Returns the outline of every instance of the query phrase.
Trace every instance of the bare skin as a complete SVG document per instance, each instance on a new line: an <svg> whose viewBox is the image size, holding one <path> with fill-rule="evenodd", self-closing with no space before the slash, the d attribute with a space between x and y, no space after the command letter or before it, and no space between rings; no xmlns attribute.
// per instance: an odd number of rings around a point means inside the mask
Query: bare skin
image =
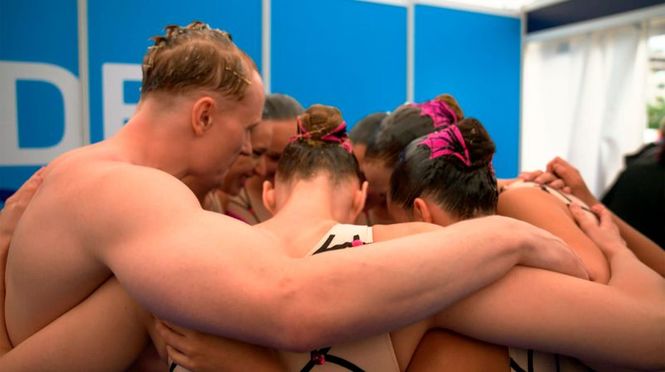
<svg viewBox="0 0 665 372"><path fill-rule="evenodd" d="M554 187L564 187L563 190L579 198L591 207L600 203L589 190L579 172L575 167L560 157L556 157L547 164L546 172L538 171L521 173L520 178ZM628 246L642 262L665 278L665 251L655 243L614 214L612 214L614 222L618 225L622 236Z"/></svg>
<svg viewBox="0 0 665 372"><path fill-rule="evenodd" d="M25 361L21 362L21 356L34 354L29 350L41 350L56 349L38 359L31 359L31 363L47 363L51 366L57 365L63 368L82 368L93 364L99 359L95 351L95 345L104 346L107 360L115 361L106 365L111 370L118 366L127 366L120 361L131 362L130 351L138 351L145 341L144 325L139 322L147 315L138 310L129 297L127 297L115 281L109 281L99 291L62 317L25 341L0 361L3 367L12 370L13 366L26 366ZM234 341L222 340L225 352L232 356L230 360L240 364L244 368L254 364L272 366L270 359L275 357L268 351ZM48 358L54 355L68 355L72 350L91 350L81 356L58 360L55 364ZM131 313L112 310L113 317L100 321L98 311L111 310L116 307L134 309ZM133 341L134 348L128 348L128 339ZM80 349L76 345L83 342L86 349ZM99 334L104 334L103 338L98 337ZM123 320L125 324L119 325ZM89 322L91 326L85 326Z"/></svg>
<svg viewBox="0 0 665 372"><path fill-rule="evenodd" d="M179 179L194 177L200 186L217 187L224 174L244 145L249 152L249 132L260 117L264 90L256 72L243 100L238 103L204 90L180 94L153 93L143 98L135 115L114 138L67 153L54 161L44 176L44 182L18 224L7 261L6 323L12 344L18 345L89 298L113 275L143 308L163 319L196 329L286 350L304 350L405 325L442 308L497 279L518 261L584 276L582 266L559 240L528 226L495 217L478 223L484 234L467 234L479 225L459 227L377 245L377 250L333 253L323 258L292 259L284 255L283 240L220 215L203 211L195 195ZM405 282L390 273L410 271L413 266L419 267L418 281ZM370 316L366 310L378 305L387 309L380 317ZM486 275L478 275L470 269L479 265L491 266ZM405 247L420 246L421 255L415 256ZM442 264L453 260L459 264L443 271ZM331 305L342 302L354 305L340 308ZM466 255L472 246L478 255Z"/></svg>
<svg viewBox="0 0 665 372"><path fill-rule="evenodd" d="M274 359L270 359L275 357L271 353L265 354L265 352L259 352L256 348L251 346L252 345L244 345L244 346L240 343L226 340L221 342L225 342L226 349L228 350L229 342L233 343L237 347L234 352L231 352L231 355L238 355L236 353L239 347L240 353L240 355L255 355L251 353L258 353L259 358L255 357L252 357L248 359L242 358L244 359L226 359L227 364L228 362L235 360L243 360L243 366L247 368L247 361L259 363L264 363L258 367L262 366L267 368L279 368L279 364L273 364L275 363ZM398 236L403 233L411 229L406 229L403 232L397 231L396 232L394 228L392 229L384 229L383 233L380 232L382 231L377 231L378 234L381 235L383 234L385 238ZM23 344L21 348L17 348L16 351L26 350L25 346L29 345L30 340L40 339L38 337L34 337L30 339L29 338L28 342ZM52 323L52 325L46 328L45 327L45 331L40 332L40 334L42 337L45 332L47 336L49 330L56 329ZM73 314L78 314L74 311L78 311L79 316L81 314L85 314L85 309L80 309L78 308L73 310ZM492 312L496 309L496 305L492 304L488 306L488 312ZM94 297L85 302L87 303L91 302L94 303L94 301L100 301L95 297ZM182 337L191 343L191 336L184 336ZM302 211L301 207L305 208L301 204L300 207L294 207L293 210L297 210ZM339 218L344 218L344 215L339 213L334 217ZM108 295L109 290L105 292L103 292L99 295L96 297L100 297L104 294ZM412 341L411 343L407 342L407 348L411 348L413 347L408 345L413 345ZM62 323L67 321L67 318L63 319L60 319L59 322ZM113 300L117 302L117 303L121 303L122 302L117 300L120 299L116 296L117 297ZM172 350L173 355L178 355L173 349ZM399 356L403 354L403 352L398 351L397 350ZM401 363L403 367L407 363L403 361ZM622 320L630 322L632 320L628 319L624 319ZM322 187L318 186L314 189L322 189L320 188ZM400 345L400 342L396 340L396 344ZM62 335L60 335L59 339L62 340ZM279 220L273 220L273 222L277 222ZM262 359L262 357L266 357L268 359ZM518 319L520 316L518 313L517 315ZM205 353L201 354L197 354L200 355L205 355ZM279 230L280 229L278 225L277 230ZM378 227L379 230L381 230L381 227ZM409 327L413 330L414 327ZM178 345L179 342L174 342ZM186 349L187 351L192 350L190 349ZM281 226L282 229L285 226ZM57 321L55 325L56 327L57 325ZM429 327L423 327L426 329ZM378 238L381 239L380 235ZM44 347L43 343L41 346ZM11 353L9 356L12 357ZM319 205L317 204L319 203L315 204L313 205ZM419 327L417 326L416 326L417 329ZM395 334L392 335L395 337ZM306 191L302 191L300 192L304 192ZM506 337L508 336L504 336L502 337ZM180 343L182 343L181 339ZM500 353L498 356L500 357ZM391 232L389 231L394 230ZM412 335L412 332L408 332L411 333ZM122 299L122 297L119 298ZM71 318L68 319L71 320ZM556 325L553 326L556 327ZM510 327L507 328L510 329ZM350 218L352 217L347 217ZM417 225L412 225L415 226ZM650 319L652 318L647 318ZM588 344L587 347L588 349ZM11 358L10 361L12 360Z"/></svg>
<svg viewBox="0 0 665 372"><path fill-rule="evenodd" d="M10 243L17 224L25 209L41 184L43 180L44 169L43 168L37 172L16 192L11 197L7 199L5 206L0 212L0 268L6 267L7 257ZM0 277L0 305L0 319L3 319L0 323L0 351L4 354L12 348L11 342L6 331L4 302L5 294L5 276L3 271Z"/></svg>
<svg viewBox="0 0 665 372"><path fill-rule="evenodd" d="M593 361L608 361L613 364L627 365L651 368L665 365L665 361L658 350L662 345L661 335L665 330L662 326L665 283L633 258L625 257L627 263L612 261L616 269L614 281L607 286L539 270L519 267L510 272L505 278L429 319L391 333L396 356L402 371L409 365L419 343L429 329L451 329L478 339L498 344L513 345L571 355ZM346 198L341 186L333 190L324 174L309 181L299 181L268 192L265 203L279 211L274 218L258 226L277 234L288 234L295 244L287 251L290 256L304 255L336 221L352 221L355 216L344 209ZM227 341L180 328L161 325L157 329L171 347L170 354L175 361L191 370L218 370L222 368L241 368L232 364L228 354L221 350ZM483 359L475 359L476 364L469 362L469 368L507 368L505 349L456 336L445 335L448 343L462 345L469 355L480 352ZM593 224L593 218L584 212L571 211L585 223L585 229L595 241L603 241L603 251L611 257L607 250L621 250L616 246L621 240L617 234L612 235L611 225L606 218L602 221L602 233L595 232L601 227ZM425 230L438 229L432 225L417 223L374 227L375 242ZM645 285L642 293L624 293L629 282ZM280 369L279 363L267 363L266 368ZM295 224L304 228L297 231L287 228ZM409 280L409 273L398 273L405 280ZM306 200L289 195L307 195ZM349 185L348 189L357 191L357 186ZM602 237L606 229L610 238Z"/></svg>

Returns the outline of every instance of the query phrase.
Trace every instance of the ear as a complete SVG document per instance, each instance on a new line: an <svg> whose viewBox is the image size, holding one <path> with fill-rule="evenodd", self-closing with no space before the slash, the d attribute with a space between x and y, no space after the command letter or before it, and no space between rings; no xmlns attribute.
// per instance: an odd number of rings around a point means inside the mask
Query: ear
<svg viewBox="0 0 665 372"><path fill-rule="evenodd" d="M355 221L360 213L362 212L364 208L367 195L368 185L368 181L363 181L359 190L358 189L355 193L351 210L352 215L351 216L353 221Z"/></svg>
<svg viewBox="0 0 665 372"><path fill-rule="evenodd" d="M216 102L211 96L205 96L198 99L194 104L192 110L192 116L191 125L194 133L198 136L203 135L206 131L212 127L215 110L218 109Z"/></svg>
<svg viewBox="0 0 665 372"><path fill-rule="evenodd" d="M430 209L426 202L421 198L416 198L413 203L413 213L416 220L425 222L432 223L433 219Z"/></svg>
<svg viewBox="0 0 665 372"><path fill-rule="evenodd" d="M264 206L272 215L276 215L276 204L275 189L273 185L270 181L266 180L263 183L262 199Z"/></svg>

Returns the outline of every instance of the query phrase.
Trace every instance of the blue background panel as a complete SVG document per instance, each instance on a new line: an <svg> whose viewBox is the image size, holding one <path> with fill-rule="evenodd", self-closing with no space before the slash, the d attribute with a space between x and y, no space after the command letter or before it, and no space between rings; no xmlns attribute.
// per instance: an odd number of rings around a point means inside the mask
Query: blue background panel
<svg viewBox="0 0 665 372"><path fill-rule="evenodd" d="M90 109L91 143L103 140L103 106L102 67L103 63L122 63L141 64L147 48L153 44L149 37L164 34L164 27L171 24L185 25L195 20L206 22L215 28L219 28L231 33L236 44L252 57L260 69L261 58L261 0L194 0L186 2L171 0L148 0L142 1L124 0L114 1L88 1L88 25L90 84ZM139 96L136 92L128 92L129 86L133 89L140 89L140 84L126 84L124 96L127 104L137 103Z"/></svg>
<svg viewBox="0 0 665 372"><path fill-rule="evenodd" d="M78 56L77 13L76 0L46 0L20 1L0 0L0 60L18 62L36 62L57 65L78 76ZM47 147L58 141L62 136L64 125L62 95L53 85L32 80L19 80L16 84L19 143L22 147ZM0 157L0 201L25 181L41 165L29 166L4 166Z"/></svg>
<svg viewBox="0 0 665 372"><path fill-rule="evenodd" d="M456 97L467 116L478 118L485 126L498 146L494 161L498 177L510 177L516 175L518 168L520 97L520 20L516 18L476 13L458 10L416 5L415 39L415 100L420 101L430 99L442 93L450 93Z"/></svg>
<svg viewBox="0 0 665 372"><path fill-rule="evenodd" d="M76 0L36 0L32 1L2 0L0 4L0 60L41 62L53 64L63 67L78 76L78 55L77 14Z"/></svg>
<svg viewBox="0 0 665 372"><path fill-rule="evenodd" d="M406 8L351 0L272 0L271 91L278 93L286 93L296 98L306 107L316 102L340 107L349 127L368 113L390 110L406 100Z"/></svg>

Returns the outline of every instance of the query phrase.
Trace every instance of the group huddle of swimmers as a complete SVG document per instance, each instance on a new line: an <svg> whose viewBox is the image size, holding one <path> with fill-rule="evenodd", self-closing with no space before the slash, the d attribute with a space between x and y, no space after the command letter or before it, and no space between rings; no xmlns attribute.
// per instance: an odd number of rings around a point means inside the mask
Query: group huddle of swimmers
<svg viewBox="0 0 665 372"><path fill-rule="evenodd" d="M0 342L5 352L0 359L2 370L127 370L174 369L207 370L495 371L665 369L665 257L662 249L608 211L592 196L574 167L557 157L547 167L548 172L532 172L517 180L497 180L492 164L496 146L481 122L465 113L453 96L445 94L424 102L404 104L387 114L372 114L357 124L349 137L342 113L335 107L317 104L303 110L294 99L280 94L266 97L253 61L234 45L228 34L196 21L186 27L170 26L144 57L142 97L136 113L119 134L107 140L62 155L30 179L10 200L0 215L0 244L5 294Z"/></svg>

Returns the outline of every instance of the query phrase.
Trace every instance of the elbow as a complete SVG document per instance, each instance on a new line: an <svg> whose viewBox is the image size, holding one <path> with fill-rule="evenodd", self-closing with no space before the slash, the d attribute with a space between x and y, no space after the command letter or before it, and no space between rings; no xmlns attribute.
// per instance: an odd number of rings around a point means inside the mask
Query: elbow
<svg viewBox="0 0 665 372"><path fill-rule="evenodd" d="M300 281L289 278L280 279L274 294L274 302L277 314L274 318L277 323L275 327L276 336L274 341L276 349L293 352L308 352L322 346L327 341L323 322L325 305L319 302L315 297L308 294L308 289L303 287Z"/></svg>

